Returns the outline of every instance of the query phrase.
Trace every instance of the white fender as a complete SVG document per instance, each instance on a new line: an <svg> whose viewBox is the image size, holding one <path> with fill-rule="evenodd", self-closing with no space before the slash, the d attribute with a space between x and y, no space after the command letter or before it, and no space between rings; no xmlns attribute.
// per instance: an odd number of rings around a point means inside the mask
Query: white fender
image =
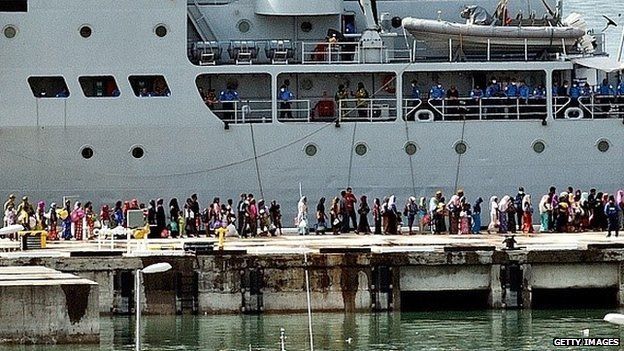
<svg viewBox="0 0 624 351"><path fill-rule="evenodd" d="M0 228L0 235L8 235L18 233L16 232L24 230L24 227L21 225L12 225L2 228Z"/></svg>
<svg viewBox="0 0 624 351"><path fill-rule="evenodd" d="M624 325L624 314L614 313L610 313L606 315L605 315L603 319L605 321L613 324L620 325Z"/></svg>

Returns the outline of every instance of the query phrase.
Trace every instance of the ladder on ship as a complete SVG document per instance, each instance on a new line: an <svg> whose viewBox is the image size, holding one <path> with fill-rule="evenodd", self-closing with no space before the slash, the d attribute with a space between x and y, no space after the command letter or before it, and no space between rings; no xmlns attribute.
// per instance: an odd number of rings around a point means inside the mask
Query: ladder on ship
<svg viewBox="0 0 624 351"><path fill-rule="evenodd" d="M216 37L200 8L199 4L197 0L189 0L187 8L188 17L191 22L196 30L202 41L206 42L216 40Z"/></svg>
<svg viewBox="0 0 624 351"><path fill-rule="evenodd" d="M196 272L192 271L190 272L180 272L176 274L175 284L176 298L176 314L198 314L198 276Z"/></svg>

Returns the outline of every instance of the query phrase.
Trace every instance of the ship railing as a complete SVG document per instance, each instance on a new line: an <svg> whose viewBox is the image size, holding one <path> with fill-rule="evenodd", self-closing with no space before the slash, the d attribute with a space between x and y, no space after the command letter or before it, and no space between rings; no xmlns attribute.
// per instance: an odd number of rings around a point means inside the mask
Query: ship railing
<svg viewBox="0 0 624 351"><path fill-rule="evenodd" d="M268 123L272 122L272 100L240 100L238 101L222 101L217 104L217 108L212 108L211 111L217 115L221 119L226 122L237 124L242 123Z"/></svg>
<svg viewBox="0 0 624 351"><path fill-rule="evenodd" d="M277 110L278 114L278 120L281 122L311 122L311 118L310 99L302 99L300 100L278 101L278 106Z"/></svg>
<svg viewBox="0 0 624 351"><path fill-rule="evenodd" d="M553 97L553 115L557 118L563 118L565 111L569 106L572 100L568 97L562 96L555 96L557 97Z"/></svg>
<svg viewBox="0 0 624 351"><path fill-rule="evenodd" d="M571 119L589 118L593 119L616 118L624 118L624 96L618 95L599 95L593 94L589 96L583 96L578 98L578 108L580 108L582 113L578 113L571 117L569 113L563 116L566 118ZM573 98L571 102L575 102Z"/></svg>
<svg viewBox="0 0 624 351"><path fill-rule="evenodd" d="M431 121L487 120L526 120L537 119L542 120L546 118L547 112L545 98L531 98L527 99L516 97L491 97L478 99L470 98L458 98L430 99L412 114L406 114L407 120Z"/></svg>
<svg viewBox="0 0 624 351"><path fill-rule="evenodd" d="M338 110L339 116L338 120L341 122L351 122L366 121L370 122L383 121L392 121L396 119L396 99L390 99L376 98L374 99L343 99L338 101Z"/></svg>
<svg viewBox="0 0 624 351"><path fill-rule="evenodd" d="M419 109L421 106L423 102L420 98L409 98L403 100L403 114L405 120L409 115L412 119L415 118L416 113Z"/></svg>
<svg viewBox="0 0 624 351"><path fill-rule="evenodd" d="M337 42L333 43L329 42L301 42L301 62L304 64L320 64L343 63L358 63L360 50L359 42Z"/></svg>

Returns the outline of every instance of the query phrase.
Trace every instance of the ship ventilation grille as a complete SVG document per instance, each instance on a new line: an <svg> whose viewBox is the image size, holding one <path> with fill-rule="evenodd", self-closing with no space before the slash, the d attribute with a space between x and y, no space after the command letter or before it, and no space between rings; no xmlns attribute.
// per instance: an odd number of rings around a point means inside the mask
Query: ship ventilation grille
<svg viewBox="0 0 624 351"><path fill-rule="evenodd" d="M578 44L580 48L583 53L592 53L595 51L593 43L595 42L595 36L588 34L588 28L587 23L581 15L577 13L572 13L566 17L563 22L563 25L581 29L587 34L578 39Z"/></svg>

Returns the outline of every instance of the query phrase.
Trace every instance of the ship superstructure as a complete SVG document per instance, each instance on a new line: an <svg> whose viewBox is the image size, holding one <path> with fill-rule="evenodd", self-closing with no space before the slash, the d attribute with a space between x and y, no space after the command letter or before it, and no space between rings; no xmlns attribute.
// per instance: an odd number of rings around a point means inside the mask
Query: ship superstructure
<svg viewBox="0 0 624 351"><path fill-rule="evenodd" d="M554 41L546 51L542 40L538 51L529 39L523 49L508 50L499 42L484 42L481 50L462 50L462 41L452 39L432 46L411 36L402 27L402 19L411 17L459 21L464 1L379 1L371 4L339 0L138 0L130 1L14 0L0 4L0 158L3 166L0 193L18 192L53 201L69 195L107 204L121 198L183 197L196 192L205 203L215 196L232 197L241 192L252 192L258 197L281 200L286 216L293 216L300 189L311 199L332 195L347 185L374 198L391 194L428 196L439 188L448 194L463 187L470 198L513 191L518 184L535 193L545 192L550 185L600 188L612 192L622 185L618 176L624 156L624 98L615 96L618 76L618 69L602 52L600 35L592 53ZM476 98L469 93L479 88L485 91L493 78L506 84L521 81L532 90L530 99L497 96ZM593 93L583 97L553 96L553 84L599 86L605 77L614 87L613 97ZM538 21L550 15L539 1L509 2L508 13L513 19ZM455 85L461 97L436 99L432 95L438 83L444 91ZM285 86L294 94L286 106L280 98L280 89ZM228 88L237 92L237 100L217 101ZM477 1L483 8L496 8L498 1ZM368 92L367 99L355 94L360 82ZM336 101L335 94L342 84L347 95Z"/></svg>

